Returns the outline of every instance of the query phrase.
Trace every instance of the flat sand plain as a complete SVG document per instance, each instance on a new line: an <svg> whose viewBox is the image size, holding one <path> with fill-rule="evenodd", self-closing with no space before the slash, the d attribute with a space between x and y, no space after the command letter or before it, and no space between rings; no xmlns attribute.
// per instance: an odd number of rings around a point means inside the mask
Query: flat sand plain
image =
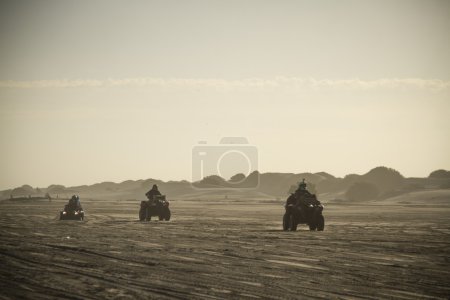
<svg viewBox="0 0 450 300"><path fill-rule="evenodd" d="M0 202L0 299L154 299L299 299L310 298L333 299L448 299L450 295L450 200L447 192L434 203L420 201L420 197L398 198L383 202L326 204L324 214L326 223L324 232L309 232L303 224L298 232L283 232L280 227L284 210L282 201L228 200L175 200L171 202L172 220L142 223L137 220L139 201L81 200L87 215L84 221L58 221L58 214L67 200L5 200Z"/></svg>

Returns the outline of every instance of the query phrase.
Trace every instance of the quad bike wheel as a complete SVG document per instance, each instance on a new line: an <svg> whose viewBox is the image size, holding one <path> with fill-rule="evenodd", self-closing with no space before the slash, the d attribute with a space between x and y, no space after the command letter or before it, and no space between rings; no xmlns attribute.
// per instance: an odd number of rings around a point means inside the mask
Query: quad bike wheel
<svg viewBox="0 0 450 300"><path fill-rule="evenodd" d="M312 231L316 230L317 226L315 222L312 222L308 224L309 226L309 230Z"/></svg>
<svg viewBox="0 0 450 300"><path fill-rule="evenodd" d="M283 230L286 231L296 231L298 225L293 214L288 214L286 213L283 217Z"/></svg>
<svg viewBox="0 0 450 300"><path fill-rule="evenodd" d="M140 210L139 211L139 219L140 221L144 221L146 220L147 210L147 209L141 206Z"/></svg>
<svg viewBox="0 0 450 300"><path fill-rule="evenodd" d="M158 215L160 221L166 220L164 221L169 221L171 216L171 213L169 209L165 209L160 213L159 217Z"/></svg>
<svg viewBox="0 0 450 300"><path fill-rule="evenodd" d="M324 219L323 215L321 215L318 217L317 224L317 230L319 231L323 231L324 229L325 222Z"/></svg>
<svg viewBox="0 0 450 300"><path fill-rule="evenodd" d="M284 214L283 219L283 229L284 231L288 231L289 229L289 216L288 214Z"/></svg>
<svg viewBox="0 0 450 300"><path fill-rule="evenodd" d="M290 217L290 230L292 231L296 231L297 229L298 224L297 223L293 214L291 214Z"/></svg>

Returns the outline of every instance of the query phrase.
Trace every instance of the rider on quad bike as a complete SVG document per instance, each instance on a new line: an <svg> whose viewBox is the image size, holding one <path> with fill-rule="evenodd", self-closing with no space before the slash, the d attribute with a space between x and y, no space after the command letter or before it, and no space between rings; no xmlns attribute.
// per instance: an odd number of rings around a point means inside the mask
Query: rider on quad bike
<svg viewBox="0 0 450 300"><path fill-rule="evenodd" d="M317 199L315 194L311 194L306 188L305 178L303 179L296 191L288 197L285 206L286 211L283 217L283 230L288 230L295 231L298 224L307 224L310 230L324 231L324 219L322 213L323 207Z"/></svg>
<svg viewBox="0 0 450 300"><path fill-rule="evenodd" d="M154 184L151 190L150 190L145 194L149 201L141 201L139 216L140 221L150 221L152 216L158 216L159 220L164 220L169 221L171 214L169 207L169 203L166 199L166 196L161 194L158 189L158 185Z"/></svg>
<svg viewBox="0 0 450 300"><path fill-rule="evenodd" d="M65 205L64 210L60 212L60 220L83 220L84 218L84 211L81 205L79 196L77 195L73 195L69 201L69 203Z"/></svg>
<svg viewBox="0 0 450 300"><path fill-rule="evenodd" d="M162 195L158 189L158 187L155 183L152 187L152 189L150 190L145 194L149 201L154 201L154 196L160 196Z"/></svg>

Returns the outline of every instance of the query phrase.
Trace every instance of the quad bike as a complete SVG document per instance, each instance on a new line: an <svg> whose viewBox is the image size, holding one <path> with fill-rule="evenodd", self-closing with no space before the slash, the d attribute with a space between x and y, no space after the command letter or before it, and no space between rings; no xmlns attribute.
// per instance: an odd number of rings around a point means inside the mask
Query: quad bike
<svg viewBox="0 0 450 300"><path fill-rule="evenodd" d="M60 220L77 220L82 221L84 218L84 212L82 208L80 207L74 207L70 205L65 205L65 206L64 210L60 212Z"/></svg>
<svg viewBox="0 0 450 300"><path fill-rule="evenodd" d="M139 213L139 221L150 221L152 216L158 216L159 220L163 220L168 221L170 220L171 214L169 207L169 201L167 201L165 195L155 195L151 200L145 201L141 201Z"/></svg>
<svg viewBox="0 0 450 300"><path fill-rule="evenodd" d="M300 195L295 195L293 194L289 197L285 206L285 213L283 217L283 231L296 231L298 224L307 224L310 230L314 230L323 231L324 229L325 221L322 213L323 209L323 205L317 199L315 195L307 193Z"/></svg>

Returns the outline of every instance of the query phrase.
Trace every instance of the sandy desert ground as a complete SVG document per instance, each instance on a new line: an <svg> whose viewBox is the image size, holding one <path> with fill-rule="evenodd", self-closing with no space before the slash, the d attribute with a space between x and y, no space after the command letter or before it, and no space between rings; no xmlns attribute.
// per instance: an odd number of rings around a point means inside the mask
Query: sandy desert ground
<svg viewBox="0 0 450 300"><path fill-rule="evenodd" d="M435 202L424 203L419 195L379 203L359 204L338 203L325 205L325 232L309 232L304 225L298 232L281 232L282 202L181 200L171 202L173 218L170 222L154 221L143 223L137 221L138 201L81 200L86 212L86 221L58 221L58 212L64 205L64 200L6 200L0 202L0 294L2 299L43 299L56 298L79 299L222 299L226 298L253 299L289 299L300 298L343 299L423 299L450 298L450 201L448 192L438 193Z"/></svg>

